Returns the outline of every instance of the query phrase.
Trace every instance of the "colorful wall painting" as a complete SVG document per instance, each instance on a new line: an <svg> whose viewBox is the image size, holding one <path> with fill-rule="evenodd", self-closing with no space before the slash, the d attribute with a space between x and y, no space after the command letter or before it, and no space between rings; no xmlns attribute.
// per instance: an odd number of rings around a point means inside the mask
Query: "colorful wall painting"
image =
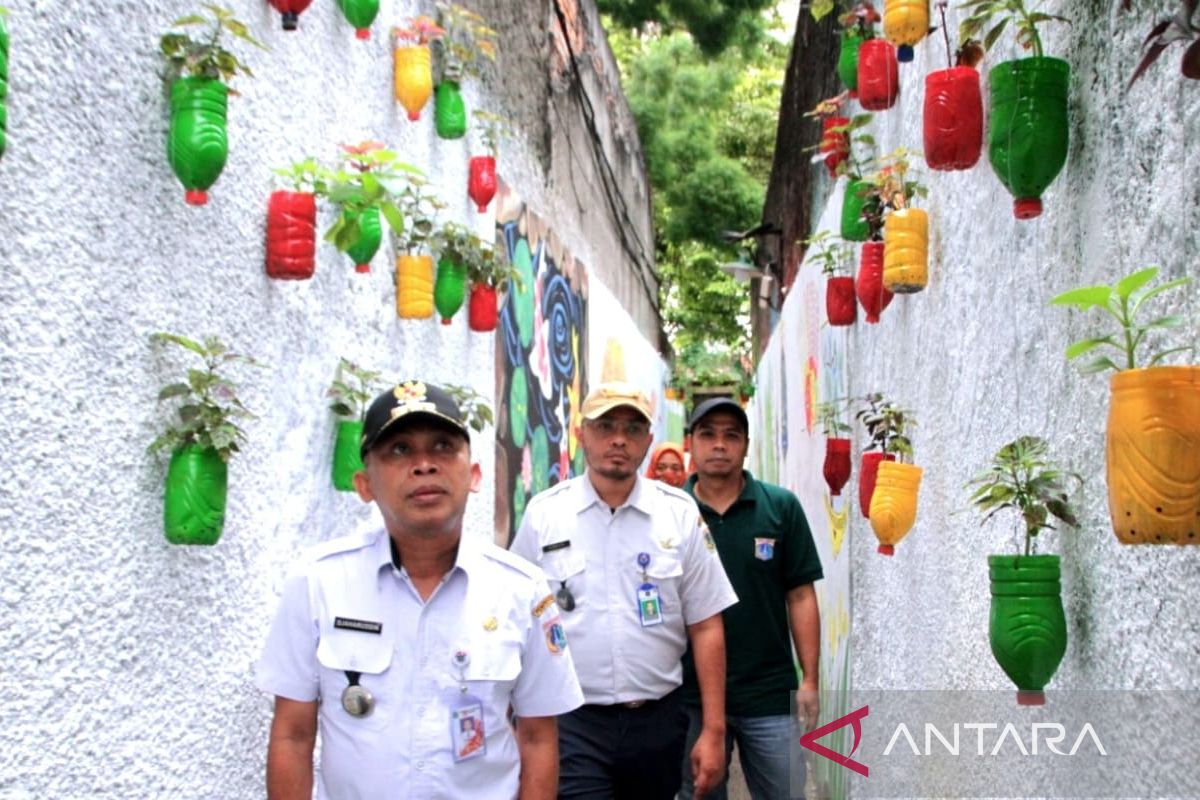
<svg viewBox="0 0 1200 800"><path fill-rule="evenodd" d="M507 547L519 524L529 497L584 470L583 456L575 435L586 384L588 279L587 268L567 251L552 230L501 181L496 198L498 244L521 276L520 285L507 292L500 312L496 348L496 493L495 537L498 544Z"/></svg>

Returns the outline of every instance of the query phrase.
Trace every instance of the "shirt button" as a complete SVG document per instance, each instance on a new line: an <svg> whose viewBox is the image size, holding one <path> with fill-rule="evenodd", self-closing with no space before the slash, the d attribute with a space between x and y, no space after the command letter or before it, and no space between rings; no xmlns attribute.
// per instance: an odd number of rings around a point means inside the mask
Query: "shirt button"
<svg viewBox="0 0 1200 800"><path fill-rule="evenodd" d="M420 716L424 716L426 710L424 706L420 706L419 708L418 706L418 712Z"/></svg>
<svg viewBox="0 0 1200 800"><path fill-rule="evenodd" d="M417 770L423 770L425 765L425 761L417 761L416 766Z"/></svg>

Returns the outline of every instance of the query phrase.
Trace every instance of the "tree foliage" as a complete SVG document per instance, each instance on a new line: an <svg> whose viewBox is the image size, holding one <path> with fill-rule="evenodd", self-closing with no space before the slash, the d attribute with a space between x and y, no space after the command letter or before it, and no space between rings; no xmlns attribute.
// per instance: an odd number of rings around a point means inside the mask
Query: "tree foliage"
<svg viewBox="0 0 1200 800"><path fill-rule="evenodd" d="M761 33L761 13L775 6L775 0L597 0L598 10L610 18L616 26L627 29L640 29L648 23L656 23L664 32L685 31L691 35L702 53L712 56L722 53L730 44L740 43Z"/></svg>

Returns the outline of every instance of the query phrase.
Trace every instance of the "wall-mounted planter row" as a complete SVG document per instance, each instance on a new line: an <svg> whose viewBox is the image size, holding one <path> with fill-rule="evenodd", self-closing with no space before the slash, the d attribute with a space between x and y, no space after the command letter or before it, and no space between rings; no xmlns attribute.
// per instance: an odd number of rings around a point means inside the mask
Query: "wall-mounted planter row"
<svg viewBox="0 0 1200 800"><path fill-rule="evenodd" d="M885 0L883 16L883 31L886 38L897 47L897 61L904 63L911 62L914 57L913 46L922 40L930 29L930 17L928 0Z"/></svg>
<svg viewBox="0 0 1200 800"><path fill-rule="evenodd" d="M398 255L396 274L396 304L398 316L404 319L424 319L432 316L434 309L433 297L434 271L433 258L429 255L406 255Z"/></svg>
<svg viewBox="0 0 1200 800"><path fill-rule="evenodd" d="M164 531L166 539L173 544L196 545L213 545L218 541L223 529L227 492L227 466L214 449L192 444L178 449L171 456L166 479L164 501Z"/></svg>
<svg viewBox="0 0 1200 800"><path fill-rule="evenodd" d="M266 275L277 279L302 280L311 278L314 273L316 248L315 233L316 205L313 193L286 191L272 192L269 200L267 224Z"/></svg>
<svg viewBox="0 0 1200 800"><path fill-rule="evenodd" d="M494 156L474 156L469 159L468 190L468 195L476 203L478 212L483 213L494 196L497 190L496 165Z"/></svg>
<svg viewBox="0 0 1200 800"><path fill-rule="evenodd" d="M394 55L394 90L396 99L406 110L410 121L419 120L421 111L428 101L433 89L431 65L431 55L429 47L424 45L395 46Z"/></svg>
<svg viewBox="0 0 1200 800"><path fill-rule="evenodd" d="M282 28L286 31L293 31L297 29L299 14L306 10L313 0L268 0L271 6L281 13L282 17Z"/></svg>
<svg viewBox="0 0 1200 800"><path fill-rule="evenodd" d="M931 169L944 171L969 169L977 163L981 153L983 136L983 109L979 74L974 68L961 66L932 72L926 76L923 115L923 138L925 161Z"/></svg>
<svg viewBox="0 0 1200 800"><path fill-rule="evenodd" d="M869 507L869 517L872 528L879 542L878 554L890 556L894 554L894 547L911 529L916 520L918 491L923 472L922 468L914 465L885 460L879 463L875 484Z"/></svg>
<svg viewBox="0 0 1200 800"><path fill-rule="evenodd" d="M379 0L338 0L339 7L347 21L356 28L356 37L361 40L370 39L370 27L374 21L379 11Z"/></svg>
<svg viewBox="0 0 1200 800"><path fill-rule="evenodd" d="M206 78L184 77L172 82L170 90L171 117L168 138L168 160L176 175L185 188L185 201L195 206L207 203L207 191L216 181L223 169L228 155L227 129L226 124L228 89L221 81Z"/></svg>
<svg viewBox="0 0 1200 800"><path fill-rule="evenodd" d="M1041 195L1058 174L1065 162L1068 144L1067 103L1070 74L1069 63L1060 59L1049 57L1032 57L999 64L989 72L988 146L990 162L999 179L1014 196L1014 215L1019 219L1030 219L1042 213Z"/></svg>

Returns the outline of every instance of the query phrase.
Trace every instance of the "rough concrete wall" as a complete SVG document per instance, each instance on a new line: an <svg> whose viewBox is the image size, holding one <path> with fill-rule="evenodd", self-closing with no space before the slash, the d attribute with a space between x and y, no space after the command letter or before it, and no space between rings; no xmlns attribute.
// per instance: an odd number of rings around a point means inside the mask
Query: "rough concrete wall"
<svg viewBox="0 0 1200 800"><path fill-rule="evenodd" d="M0 628L0 795L7 798L260 797L270 703L251 685L251 673L287 566L302 548L336 534L376 524L375 512L329 485L333 424L324 395L341 354L389 374L468 384L490 397L494 386L494 340L468 331L461 315L452 326L396 319L390 255L385 247L364 277L328 245L320 247L316 276L301 284L268 281L262 269L266 202L275 182L271 170L310 154L332 158L337 143L379 138L428 171L450 205L441 219L463 221L491 236L493 216L476 214L466 197L466 159L479 142L437 140L428 107L421 123L409 123L392 100L387 27L433 5L385 0L370 42L358 42L333 3L313 3L294 34L281 32L278 15L265 3L240 0L231 6L272 49L240 48L258 78L239 80L229 115L230 160L204 208L187 207L165 157L167 107L159 78L158 35L195 5L185 1L51 4L12 1L7 151L0 163L0 392L6 423L0 429L5 485L0 511L3 624ZM164 463L143 452L169 415L153 398L186 361L153 352L146 335L165 329L196 336L212 333L268 364L262 371L240 370L243 400L256 412L243 453L232 461L224 538L212 549L168 546L160 533ZM564 147L573 121L526 136L520 117L501 153L500 172L515 189L550 216L575 252L599 246L583 238L602 226L593 210L585 222L544 188L547 142ZM529 101L545 108L548 46L537 14L506 19L505 43L520 37L522 56L506 79L535 88ZM482 536L491 534L492 480L487 480L468 508L468 527ZM466 83L468 105L506 109L507 88ZM475 439L474 451L490 476L493 452L491 431ZM317 223L324 230L334 215L323 206Z"/></svg>
<svg viewBox="0 0 1200 800"><path fill-rule="evenodd" d="M1018 552L1016 526L999 518L984 528L968 505L964 482L982 469L1000 445L1026 432L1049 438L1053 454L1085 477L1080 528L1046 534L1038 549L1063 555L1063 589L1070 638L1066 658L1049 688L1200 687L1195 665L1200 648L1200 615L1187 592L1200 578L1200 549L1162 546L1121 547L1110 530L1105 486L1104 433L1108 402L1107 376L1082 376L1062 355L1067 344L1086 335L1100 319L1047 306L1050 297L1072 287L1113 281L1141 266L1160 264L1167 277L1195 276L1200 242L1200 189L1196 183L1200 101L1196 84L1179 78L1177 47L1130 91L1124 87L1138 59L1140 39L1167 6L1125 14L1116 2L1049 3L1046 10L1071 15L1076 24L1048 29L1047 52L1071 61L1071 147L1066 167L1044 197L1046 213L1035 222L1012 218L1011 199L984 159L969 173L925 173L931 226L929 288L892 302L877 326L858 321L849 334L850 395L882 391L916 413L915 462L925 467L916 526L890 558L878 556L869 523L851 510L854 563L853 684L856 688L1004 688L1010 685L990 654L987 635L989 598L985 555ZM903 67L899 106L878 116L874 128L884 153L901 144L920 150L923 74L946 65L940 38L918 45L916 63ZM1160 310L1188 315L1182 342L1196 344L1200 288L1196 285ZM990 64L1018 55L1006 35Z"/></svg>

